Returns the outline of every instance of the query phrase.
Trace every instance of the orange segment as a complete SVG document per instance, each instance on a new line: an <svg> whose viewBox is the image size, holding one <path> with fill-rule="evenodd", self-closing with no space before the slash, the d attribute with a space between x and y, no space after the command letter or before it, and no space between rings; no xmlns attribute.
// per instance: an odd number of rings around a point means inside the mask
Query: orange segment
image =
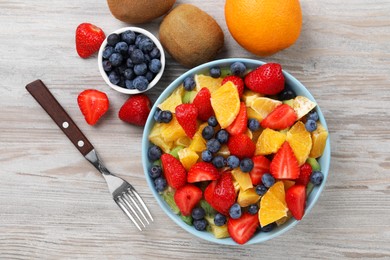
<svg viewBox="0 0 390 260"><path fill-rule="evenodd" d="M247 107L250 107L254 99L255 99L262 96L262 94L246 89L245 89L242 96L242 99Z"/></svg>
<svg viewBox="0 0 390 260"><path fill-rule="evenodd" d="M209 89L211 94L213 92L221 86L221 81L222 83L223 78L212 78L211 76L207 76L202 74L196 74L194 78L196 85L196 90L199 91L200 91L201 88L205 87Z"/></svg>
<svg viewBox="0 0 390 260"><path fill-rule="evenodd" d="M175 115L173 113L172 118L172 120L168 123L166 123L162 124L161 131L161 135L163 138L165 142L173 142L182 137L186 136L184 129L181 126L177 120Z"/></svg>
<svg viewBox="0 0 390 260"><path fill-rule="evenodd" d="M286 138L286 134L267 128L262 131L262 132L257 141L256 146L256 150L255 154L258 155L266 155L274 153L276 153L284 142L285 142Z"/></svg>
<svg viewBox="0 0 390 260"><path fill-rule="evenodd" d="M283 103L281 101L265 97L256 97L252 102L250 106L259 116L256 119L260 121L261 121L279 105Z"/></svg>
<svg viewBox="0 0 390 260"><path fill-rule="evenodd" d="M316 158L320 157L322 155L326 145L326 141L328 137L328 132L320 122L317 122L317 129L311 133L311 135L313 143L312 148L310 152L309 157Z"/></svg>
<svg viewBox="0 0 390 260"><path fill-rule="evenodd" d="M166 153L169 153L173 146L173 142L172 141L168 142L165 141L162 136L161 132L163 124L159 123L156 123L153 127L149 135L149 141L158 146Z"/></svg>
<svg viewBox="0 0 390 260"><path fill-rule="evenodd" d="M244 191L248 189L253 188L253 186L249 173L245 172L243 172L238 168L236 168L231 171L235 181L237 181L240 187L241 188L239 189Z"/></svg>
<svg viewBox="0 0 390 260"><path fill-rule="evenodd" d="M203 129L207 126L207 122L200 125L191 142L189 146L189 148L195 152L201 152L206 149L206 142L204 138L202 137L202 133Z"/></svg>
<svg viewBox="0 0 390 260"><path fill-rule="evenodd" d="M188 171L191 167L193 165L196 163L199 157L199 155L195 152L188 148L184 148L180 150L179 150L178 154L179 158L180 161L186 170Z"/></svg>
<svg viewBox="0 0 390 260"><path fill-rule="evenodd" d="M260 197L256 192L254 188L251 188L244 191L245 190L240 190L238 194L237 201L238 204L242 207L246 207L252 204L254 204L258 202L260 198Z"/></svg>
<svg viewBox="0 0 390 260"><path fill-rule="evenodd" d="M299 121L293 125L287 133L287 137L286 139L290 145L298 161L299 165L302 165L306 160L309 156L312 146L312 141L311 134L307 131L303 122Z"/></svg>
<svg viewBox="0 0 390 260"><path fill-rule="evenodd" d="M265 193L261 199L260 203L259 218L260 224L262 227L274 222L282 218L287 216L288 208L285 199L285 192L284 185L282 181L278 181Z"/></svg>
<svg viewBox="0 0 390 260"><path fill-rule="evenodd" d="M158 107L162 110L168 110L172 112L173 113L175 113L175 109L178 105L182 104L182 96L183 98L184 89L182 85L176 89L165 101L158 105Z"/></svg>

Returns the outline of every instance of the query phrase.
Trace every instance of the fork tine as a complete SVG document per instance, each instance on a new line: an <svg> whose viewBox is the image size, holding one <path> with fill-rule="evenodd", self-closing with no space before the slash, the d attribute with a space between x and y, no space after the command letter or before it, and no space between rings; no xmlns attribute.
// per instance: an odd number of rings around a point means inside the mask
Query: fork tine
<svg viewBox="0 0 390 260"><path fill-rule="evenodd" d="M138 210L138 211L146 221L148 225L149 224L150 224L144 213L141 209L138 204L142 204L138 202L137 204L136 200L135 200L136 198L138 200L134 193L131 189L130 187L128 190L128 194L127 194L128 196L132 201L134 205L135 205ZM134 200L134 198L132 197L136 197L135 198Z"/></svg>
<svg viewBox="0 0 390 260"><path fill-rule="evenodd" d="M132 211L133 215L135 215L141 224L145 227L145 225L135 210L131 204L135 205L139 212L143 215L142 211L140 210L138 206L132 198L125 192L124 192L122 196L123 201L124 201L128 208ZM149 225L149 222L148 223Z"/></svg>
<svg viewBox="0 0 390 260"><path fill-rule="evenodd" d="M117 198L116 200L115 198L115 201L117 204L122 210L130 219L139 230L142 231L142 230L131 214L125 206L124 206L121 198Z"/></svg>
<svg viewBox="0 0 390 260"><path fill-rule="evenodd" d="M132 187L131 186L130 190L132 193L133 194L134 194L138 201L142 206L145 211L148 215L151 220L151 221L155 221L154 220L150 212L146 206L146 205L136 190ZM144 217L146 220L145 216Z"/></svg>

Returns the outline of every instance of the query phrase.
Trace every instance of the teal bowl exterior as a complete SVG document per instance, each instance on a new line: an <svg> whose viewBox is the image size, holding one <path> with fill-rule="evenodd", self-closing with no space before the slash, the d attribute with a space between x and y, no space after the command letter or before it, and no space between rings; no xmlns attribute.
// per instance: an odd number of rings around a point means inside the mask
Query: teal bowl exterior
<svg viewBox="0 0 390 260"><path fill-rule="evenodd" d="M144 172L148 184L156 200L165 213L179 226L193 235L211 242L228 245L239 245L230 238L218 239L214 237L212 233L204 231L197 231L193 226L189 226L181 220L179 216L175 215L163 199L155 189L153 181L147 172L152 163L148 161L147 151L150 144L148 137L155 122L153 116L156 110L158 104L162 103L184 80L188 76L203 73L208 73L209 68L216 66L222 67L228 67L236 61L243 62L248 68L253 69L265 63L258 60L239 58L231 58L212 61L198 66L190 70L183 74L175 80L164 90L155 103L152 108L144 129L142 143L142 160ZM330 138L328 137L323 155L318 160L321 166L321 170L324 175L324 179L321 185L315 187L309 196L306 203L306 208L304 217L307 216L315 204L324 188L328 175L331 155L330 144ZM245 245L261 243L278 236L293 228L299 222L292 217L284 224L275 228L270 232L259 232L246 243ZM301 82L285 71L283 71L286 82L290 88L294 90L296 94L304 96L315 102L314 98ZM317 110L321 124L328 129L324 116L318 105Z"/></svg>

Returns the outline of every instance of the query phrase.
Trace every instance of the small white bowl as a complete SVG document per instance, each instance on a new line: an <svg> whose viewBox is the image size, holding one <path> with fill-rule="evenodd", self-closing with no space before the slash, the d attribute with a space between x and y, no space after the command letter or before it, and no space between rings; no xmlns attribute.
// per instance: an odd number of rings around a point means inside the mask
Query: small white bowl
<svg viewBox="0 0 390 260"><path fill-rule="evenodd" d="M107 44L107 37L105 39L100 47L98 54L98 64L99 70L103 78L108 85L112 88L119 92L126 94L136 94L144 92L150 89L155 86L160 79L164 71L165 67L165 54L162 46L158 39L154 35L148 31L144 29L137 27L124 27L113 32L107 35L109 35L113 33L120 34L128 30L134 31L136 33L142 34L146 36L151 39L156 46L160 51L160 55L161 67L160 71L156 74L154 78L149 84L146 90L142 91L135 89L129 89L118 86L111 83L106 72L104 71L102 63L103 61L102 55L105 48Z"/></svg>

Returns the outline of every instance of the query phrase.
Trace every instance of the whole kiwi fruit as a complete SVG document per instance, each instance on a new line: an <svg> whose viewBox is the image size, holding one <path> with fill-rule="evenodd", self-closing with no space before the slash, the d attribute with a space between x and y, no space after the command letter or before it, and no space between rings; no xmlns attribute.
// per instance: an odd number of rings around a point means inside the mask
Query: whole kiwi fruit
<svg viewBox="0 0 390 260"><path fill-rule="evenodd" d="M150 21L161 16L169 11L177 0L107 0L108 5L111 12L114 17L123 22L136 24L149 22Z"/></svg>
<svg viewBox="0 0 390 260"><path fill-rule="evenodd" d="M211 60L215 57L224 44L224 35L222 29L214 19L208 14L194 5L188 4L181 4L171 10L171 12L166 15L160 25L159 36L160 41L165 49L177 62L186 67L193 67Z"/></svg>

